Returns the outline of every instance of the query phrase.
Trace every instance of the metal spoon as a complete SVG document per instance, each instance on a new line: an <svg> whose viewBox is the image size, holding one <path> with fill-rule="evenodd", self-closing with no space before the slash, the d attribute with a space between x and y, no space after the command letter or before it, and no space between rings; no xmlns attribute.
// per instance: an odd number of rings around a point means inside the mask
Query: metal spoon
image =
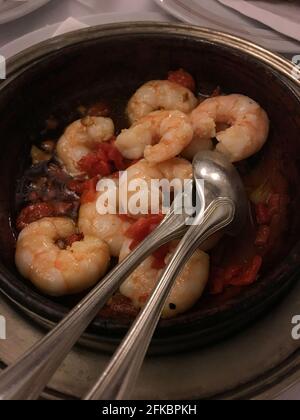
<svg viewBox="0 0 300 420"><path fill-rule="evenodd" d="M85 400L115 400L128 399L131 394L148 348L164 307L166 300L170 293L176 279L181 272L185 264L200 245L204 243L209 237L221 229L225 229L230 234L237 234L243 226L247 216L248 204L242 181L234 167L224 156L214 152L202 152L194 159L194 173L199 192L205 195L206 203L206 208L204 215L200 213L182 240L173 257L162 276L147 304L138 317L99 380L85 398ZM200 183L196 180L204 180L204 192Z"/></svg>

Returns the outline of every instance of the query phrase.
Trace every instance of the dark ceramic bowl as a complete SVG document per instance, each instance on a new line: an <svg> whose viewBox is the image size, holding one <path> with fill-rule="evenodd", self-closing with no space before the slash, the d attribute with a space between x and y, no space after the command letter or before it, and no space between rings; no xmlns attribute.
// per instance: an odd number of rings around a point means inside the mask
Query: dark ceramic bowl
<svg viewBox="0 0 300 420"><path fill-rule="evenodd" d="M192 346L210 343L238 330L272 307L289 287L297 276L300 260L300 220L299 215L300 195L298 187L300 183L300 140L300 106L298 97L284 75L289 75L289 63L250 44L224 34L183 26L159 24L136 24L112 25L78 31L40 44L11 59L8 66L8 78L0 84L0 127L1 139L0 172L1 183L0 196L0 255L0 285L2 292L36 320L48 326L62 319L69 309L65 300L56 300L43 296L19 275L14 264L14 254L15 240L13 227L16 213L15 204L16 183L27 165L31 143L39 138L46 118L53 114L64 115L80 102L91 101L100 96L109 98L125 107L126 101L138 86L148 80L164 78L168 70L183 67L196 76L199 86L208 92L220 85L224 91L246 94L258 101L268 111L272 128L268 144L258 158L257 165L264 161L276 162L278 170L283 171L287 180L291 199L289 207L289 222L284 241L280 243L259 281L255 284L236 293L228 293L224 296L203 299L189 312L177 318L161 322L155 336L152 347L156 351L178 351ZM101 348L109 350L127 330L130 320L119 317L112 319L106 317L96 319L85 338L88 343L97 343Z"/></svg>

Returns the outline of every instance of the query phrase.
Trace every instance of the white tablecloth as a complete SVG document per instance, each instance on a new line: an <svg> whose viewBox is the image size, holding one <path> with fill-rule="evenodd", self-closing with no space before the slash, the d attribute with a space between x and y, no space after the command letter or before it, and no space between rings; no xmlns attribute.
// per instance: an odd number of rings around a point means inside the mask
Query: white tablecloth
<svg viewBox="0 0 300 420"><path fill-rule="evenodd" d="M82 0L81 4L80 0L51 0L48 4L44 6L32 13L17 20L0 26L0 47L11 41L12 41L27 33L51 24L60 22L71 16L77 18L90 15L94 13L99 13L122 12L126 13L135 12L157 12L161 14L163 19L164 14L158 6L151 0L97 0L93 3L96 5L94 10L83 4L85 0Z"/></svg>

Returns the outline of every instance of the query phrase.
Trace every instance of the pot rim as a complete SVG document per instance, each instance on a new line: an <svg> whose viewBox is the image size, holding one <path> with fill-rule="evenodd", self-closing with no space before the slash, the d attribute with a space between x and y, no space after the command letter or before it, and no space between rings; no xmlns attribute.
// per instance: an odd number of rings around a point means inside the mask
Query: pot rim
<svg viewBox="0 0 300 420"><path fill-rule="evenodd" d="M71 46L95 39L111 37L122 35L126 36L147 35L153 34L160 35L186 36L210 43L233 49L254 58L267 65L285 77L297 87L300 88L300 76L298 79L295 74L295 65L287 59L280 55L270 51L259 45L242 38L227 33L193 25L172 23L154 22L146 22L136 21L101 25L80 29L66 33L36 44L17 54L7 60L7 79L0 83L0 90L15 77L18 76L19 71L24 71L23 67L48 54L65 47Z"/></svg>

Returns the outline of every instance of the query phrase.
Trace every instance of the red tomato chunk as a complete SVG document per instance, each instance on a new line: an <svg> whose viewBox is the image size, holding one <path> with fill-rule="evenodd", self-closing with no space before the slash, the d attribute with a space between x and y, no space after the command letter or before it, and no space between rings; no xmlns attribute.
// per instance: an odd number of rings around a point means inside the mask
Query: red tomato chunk
<svg viewBox="0 0 300 420"><path fill-rule="evenodd" d="M161 214L159 215L152 215L140 219L130 226L125 235L133 240L130 246L130 249L133 250L148 236L150 235L162 221L165 217ZM165 259L168 254L170 249L168 245L163 246L153 253L154 260L151 268L158 269L163 269L165 266Z"/></svg>
<svg viewBox="0 0 300 420"><path fill-rule="evenodd" d="M225 268L213 267L211 271L210 282L210 293L214 295L222 293L227 286L237 286L239 287L248 286L256 282L263 261L261 256L258 255L253 258L253 260L243 265L235 265Z"/></svg>
<svg viewBox="0 0 300 420"><path fill-rule="evenodd" d="M18 230L22 230L27 226L32 223L46 217L53 217L66 216L70 214L74 209L75 203L67 202L53 202L49 203L37 203L29 206L23 209L20 214L17 220L16 225Z"/></svg>
<svg viewBox="0 0 300 420"><path fill-rule="evenodd" d="M269 241L271 230L270 232L270 227L266 225L261 225L258 230L256 238L255 245L258 247L262 247L267 245Z"/></svg>
<svg viewBox="0 0 300 420"><path fill-rule="evenodd" d="M25 227L34 222L40 219L45 217L49 217L53 216L53 208L51 204L45 203L39 203L27 207L22 210L17 220L17 229L20 230L24 229Z"/></svg>
<svg viewBox="0 0 300 420"><path fill-rule="evenodd" d="M82 187L81 204L85 204L94 202L95 201L97 197L97 193L96 189L98 181L99 181L99 177L95 177L85 182L82 185Z"/></svg>
<svg viewBox="0 0 300 420"><path fill-rule="evenodd" d="M157 270L164 269L166 265L166 258L170 251L170 248L169 244L166 244L153 253L154 260L152 264L152 268L157 269Z"/></svg>
<svg viewBox="0 0 300 420"><path fill-rule="evenodd" d="M256 218L258 225L267 225L271 222L271 218L268 207L267 205L263 203L260 203L256 205Z"/></svg>
<svg viewBox="0 0 300 420"><path fill-rule="evenodd" d="M81 233L79 234L74 234L69 237L65 239L66 246L72 246L73 244L73 243L81 241L84 239L84 235Z"/></svg>
<svg viewBox="0 0 300 420"><path fill-rule="evenodd" d="M280 212L281 204L281 198L280 194L272 194L268 201L268 205L269 211L270 216L272 217L276 215Z"/></svg>
<svg viewBox="0 0 300 420"><path fill-rule="evenodd" d="M194 78L189 73L182 69L180 69L176 71L170 71L168 74L168 80L172 82L176 83L194 92L196 91L196 84Z"/></svg>
<svg viewBox="0 0 300 420"><path fill-rule="evenodd" d="M161 215L151 215L140 219L135 222L126 232L126 236L133 239L130 249L133 250L148 236L150 235L162 221L165 216Z"/></svg>
<svg viewBox="0 0 300 420"><path fill-rule="evenodd" d="M239 275L235 277L232 278L228 283L229 285L238 286L247 286L252 284L256 281L263 262L262 257L257 255L254 258L251 262L244 267L243 272Z"/></svg>
<svg viewBox="0 0 300 420"><path fill-rule="evenodd" d="M114 141L111 142L103 143L98 146L92 152L85 156L80 160L78 165L80 170L87 174L91 178L99 175L103 177L108 176L112 174L117 171L125 170L127 166L123 157L119 151L115 146Z"/></svg>
<svg viewBox="0 0 300 420"><path fill-rule="evenodd" d="M281 198L279 194L272 194L266 203L258 203L255 208L256 214L256 218L258 225L270 225L272 218L280 212L281 200Z"/></svg>

